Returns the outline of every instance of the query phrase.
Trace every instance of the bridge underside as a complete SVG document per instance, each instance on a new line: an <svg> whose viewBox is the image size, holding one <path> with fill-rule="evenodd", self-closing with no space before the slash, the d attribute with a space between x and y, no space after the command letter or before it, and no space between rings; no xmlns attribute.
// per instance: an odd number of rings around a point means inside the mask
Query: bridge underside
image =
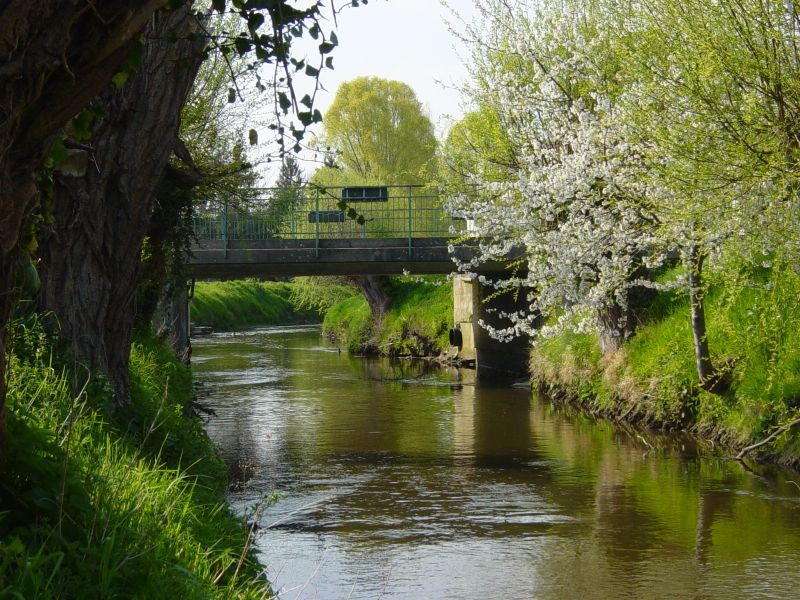
<svg viewBox="0 0 800 600"><path fill-rule="evenodd" d="M201 241L192 248L192 257L187 266L188 276L204 279L235 279L251 277L325 275L400 275L406 272L413 274L447 274L457 270L447 247L452 240L445 238L418 238L414 239L402 238L364 238L360 239L329 239L325 240L277 239L250 241ZM456 246L453 252L462 260L468 260L475 252L470 246ZM503 270L502 264L485 264L479 269L486 272L498 272Z"/></svg>

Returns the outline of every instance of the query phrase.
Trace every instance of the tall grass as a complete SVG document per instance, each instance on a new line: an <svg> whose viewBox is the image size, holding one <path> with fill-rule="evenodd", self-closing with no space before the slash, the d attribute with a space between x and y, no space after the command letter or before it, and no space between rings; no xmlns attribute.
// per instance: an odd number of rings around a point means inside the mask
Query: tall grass
<svg viewBox="0 0 800 600"><path fill-rule="evenodd" d="M300 304L292 297L292 285L282 282L263 282L250 279L218 282L198 282L190 306L192 324L210 326L216 329L225 330L254 326L303 321L317 321L321 318L316 310Z"/></svg>
<svg viewBox="0 0 800 600"><path fill-rule="evenodd" d="M80 369L73 371L58 364L41 327L17 324L10 362L8 407L9 445L0 476L0 598L103 598L120 597L163 598L264 598L271 592L256 563L245 551L247 534L222 501L227 472L196 418L187 416L192 391L191 374L153 334L144 334L133 348L131 367L133 403L123 411L114 411L109 385Z"/></svg>
<svg viewBox="0 0 800 600"><path fill-rule="evenodd" d="M386 315L379 323L373 323L369 308L365 300L360 296L349 298L333 306L326 314L323 324L323 333L352 353L375 352L388 355L405 356L428 356L437 354L448 347L448 331L453 325L452 284L441 277L430 277L425 279L395 278L390 280L388 292L392 300Z"/></svg>
<svg viewBox="0 0 800 600"><path fill-rule="evenodd" d="M592 407L638 417L670 427L690 427L739 446L764 436L770 431L800 414L800 275L791 267L776 268L757 274L743 272L734 276L729 272L715 282L706 297L709 343L715 365L729 372L731 387L722 397L700 390L695 370L689 302L685 295L663 294L653 302L649 320L618 353L601 358L594 336L568 333L537 345L532 352L532 373L545 383L552 383ZM797 437L785 436L778 445L793 462L798 459Z"/></svg>

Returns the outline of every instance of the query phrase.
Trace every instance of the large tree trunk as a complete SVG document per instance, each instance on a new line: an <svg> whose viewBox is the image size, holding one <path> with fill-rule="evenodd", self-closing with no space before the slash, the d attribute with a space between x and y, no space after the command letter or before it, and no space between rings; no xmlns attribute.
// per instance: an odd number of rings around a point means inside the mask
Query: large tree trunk
<svg viewBox="0 0 800 600"><path fill-rule="evenodd" d="M602 353L604 354L618 350L622 345L625 340L632 336L634 331L629 311L625 308L616 304L599 309L597 314L598 330L598 335Z"/></svg>
<svg viewBox="0 0 800 600"><path fill-rule="evenodd" d="M5 443L5 327L16 303L14 278L23 232L36 205L36 175L49 148L52 136L68 122L110 79L129 54L139 34L154 11L164 4L166 0L146 0L134 4L126 0L106 0L100 3L84 1L66 2L62 0L9 0L0 5L0 453Z"/></svg>
<svg viewBox="0 0 800 600"><path fill-rule="evenodd" d="M705 256L698 249L696 245L691 245L686 254L691 312L691 321L696 369L700 385L706 391L719 394L724 392L727 386L720 374L714 367L711 358L707 333L702 272Z"/></svg>
<svg viewBox="0 0 800 600"><path fill-rule="evenodd" d="M385 276L369 275L361 275L359 276L350 276L347 278L351 283L363 296L367 301L372 314L373 320L378 321L384 317L391 301L391 298L386 291L386 283L387 279Z"/></svg>
<svg viewBox="0 0 800 600"><path fill-rule="evenodd" d="M87 172L81 176L58 175L56 181L55 222L41 238L43 305L58 316L64 335L70 340L76 359L109 375L119 405L129 402L128 365L135 310L134 301L140 279L142 243L149 227L156 189L175 146L181 111L199 67L204 42L188 6L157 14L147 28L141 64L120 91L110 87L97 98L106 115L96 128L90 141L91 155Z"/></svg>

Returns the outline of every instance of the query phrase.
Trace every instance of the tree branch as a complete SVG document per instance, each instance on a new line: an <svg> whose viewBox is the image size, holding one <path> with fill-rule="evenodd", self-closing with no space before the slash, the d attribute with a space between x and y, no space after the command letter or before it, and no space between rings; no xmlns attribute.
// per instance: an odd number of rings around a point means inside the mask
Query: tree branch
<svg viewBox="0 0 800 600"><path fill-rule="evenodd" d="M739 452L735 458L736 460L741 461L750 452L769 443L783 433L800 424L800 418L798 418L793 421L777 429L765 439L744 448Z"/></svg>

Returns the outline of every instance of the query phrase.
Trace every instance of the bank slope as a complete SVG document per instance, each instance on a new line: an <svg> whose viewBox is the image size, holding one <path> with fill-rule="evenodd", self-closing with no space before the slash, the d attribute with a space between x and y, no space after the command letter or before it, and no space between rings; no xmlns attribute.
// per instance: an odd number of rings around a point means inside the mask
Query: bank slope
<svg viewBox="0 0 800 600"><path fill-rule="evenodd" d="M389 281L388 295L392 298L387 314L378 322L373 322L368 305L361 295L346 299L336 304L326 313L323 323L323 334L334 343L353 354L380 354L390 356L412 356L416 357L437 355L448 348L448 333L453 324L452 283L440 277L423 278L394 278Z"/></svg>
<svg viewBox="0 0 800 600"><path fill-rule="evenodd" d="M713 287L706 297L709 343L715 363L726 372L731 388L720 396L700 389L695 369L688 297L682 295L661 293L649 310L646 323L621 350L602 357L594 336L567 332L535 345L530 358L533 379L546 391L571 401L591 411L661 427L689 429L734 448L741 448L758 440L800 416L800 276L790 268L777 273L762 274L758 285L732 283L730 279ZM778 438L768 449L772 459L797 467L800 463L800 436L796 430Z"/></svg>
<svg viewBox="0 0 800 600"><path fill-rule="evenodd" d="M248 536L240 521L232 516L221 497L227 482L226 470L197 418L191 416L192 381L189 369L178 362L169 348L151 334L143 334L134 345L131 360L132 405L116 412L108 383L59 364L41 327L32 322L15 326L9 373L9 443L0 478L0 596L23 598L129 597L152 598L264 598L271 593L259 567L246 550Z"/></svg>

